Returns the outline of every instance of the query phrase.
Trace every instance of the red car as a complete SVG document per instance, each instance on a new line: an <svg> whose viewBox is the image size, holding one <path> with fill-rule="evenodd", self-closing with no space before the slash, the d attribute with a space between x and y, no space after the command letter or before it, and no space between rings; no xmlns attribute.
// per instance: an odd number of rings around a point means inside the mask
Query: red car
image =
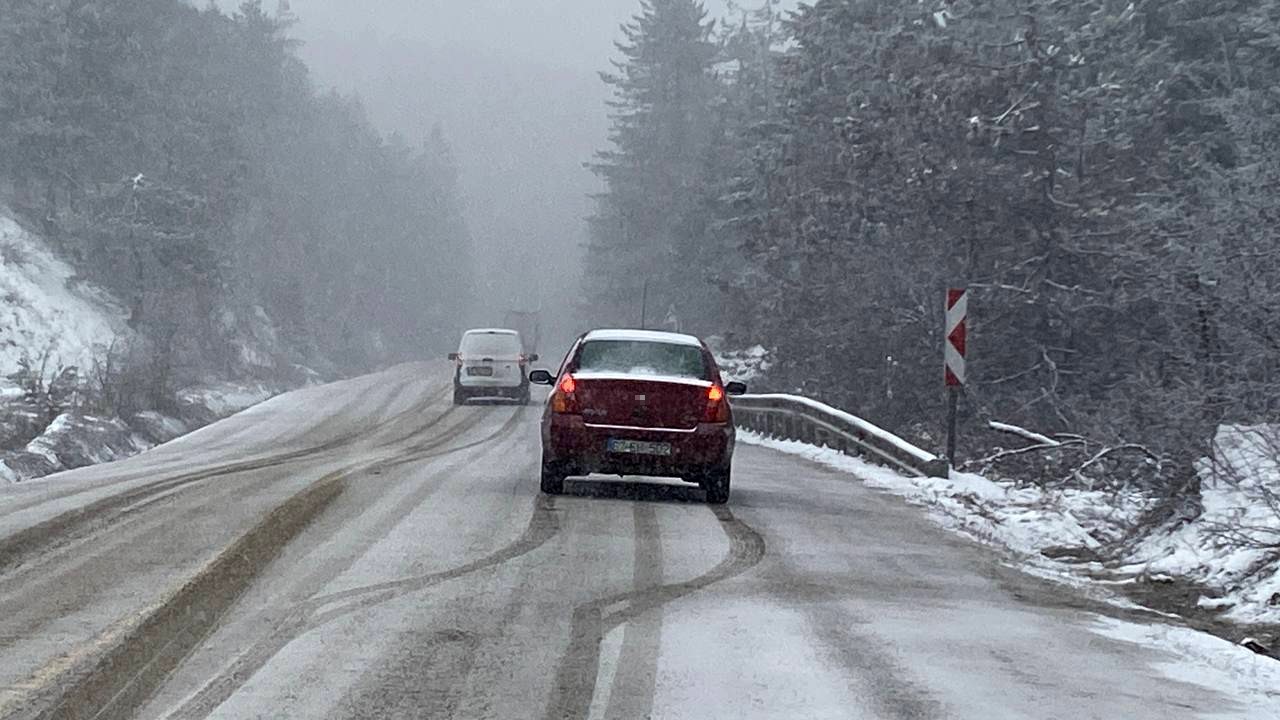
<svg viewBox="0 0 1280 720"><path fill-rule="evenodd" d="M746 392L745 384L734 382L723 385L716 362L704 343L694 336L673 333L632 330L596 330L581 336L567 355L556 377L544 369L530 372L530 383L554 386L543 415L541 488L544 493L561 494L566 476L595 473L676 477L703 487L710 503L725 504L729 496L735 432L728 396Z"/></svg>

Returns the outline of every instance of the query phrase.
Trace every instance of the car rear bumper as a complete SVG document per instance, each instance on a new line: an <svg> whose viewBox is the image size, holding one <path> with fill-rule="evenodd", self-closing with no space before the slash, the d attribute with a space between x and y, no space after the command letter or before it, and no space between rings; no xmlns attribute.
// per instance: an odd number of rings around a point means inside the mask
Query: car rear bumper
<svg viewBox="0 0 1280 720"><path fill-rule="evenodd" d="M730 464L735 442L733 423L719 424L704 423L689 431L587 425L579 415L552 414L543 427L543 446L548 459L562 463L575 474L600 473L626 475L684 476L706 469L727 468ZM670 456L608 452L606 445L610 439L633 440L671 444Z"/></svg>

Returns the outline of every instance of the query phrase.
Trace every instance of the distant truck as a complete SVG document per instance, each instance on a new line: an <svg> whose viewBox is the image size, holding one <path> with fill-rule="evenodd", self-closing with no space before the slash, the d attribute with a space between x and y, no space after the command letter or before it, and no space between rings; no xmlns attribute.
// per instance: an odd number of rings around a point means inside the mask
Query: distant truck
<svg viewBox="0 0 1280 720"><path fill-rule="evenodd" d="M509 310L505 315L502 323L503 327L515 330L519 333L522 339L526 355L537 353L540 337L540 313L536 311Z"/></svg>

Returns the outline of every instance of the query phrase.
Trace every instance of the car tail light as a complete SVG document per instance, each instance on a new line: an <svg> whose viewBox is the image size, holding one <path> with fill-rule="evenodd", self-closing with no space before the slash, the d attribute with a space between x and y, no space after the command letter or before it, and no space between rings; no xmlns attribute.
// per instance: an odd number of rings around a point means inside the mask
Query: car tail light
<svg viewBox="0 0 1280 720"><path fill-rule="evenodd" d="M719 384L714 384L708 389L707 396L707 403L704 422L717 423L725 423L729 422L729 405L725 398L725 393L723 388Z"/></svg>
<svg viewBox="0 0 1280 720"><path fill-rule="evenodd" d="M576 394L577 384L572 375L566 374L559 382L552 396L551 404L553 412L565 414L578 414L578 400Z"/></svg>

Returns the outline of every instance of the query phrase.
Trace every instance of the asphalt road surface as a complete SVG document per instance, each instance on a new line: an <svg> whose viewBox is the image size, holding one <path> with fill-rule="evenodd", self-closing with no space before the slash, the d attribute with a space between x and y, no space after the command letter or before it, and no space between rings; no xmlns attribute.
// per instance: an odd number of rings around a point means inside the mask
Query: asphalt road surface
<svg viewBox="0 0 1280 720"><path fill-rule="evenodd" d="M1094 603L1008 568L996 553L942 531L904 501L867 489L850 476L759 447L739 445L732 501L725 507L706 506L697 488L671 483L597 478L569 482L565 496L541 497L537 488L538 407L450 404L447 367L421 363L282 397L129 461L0 490L0 718L626 718L1143 719L1198 718L1243 710L1211 688L1169 679L1159 671L1162 652L1108 639L1094 630Z"/></svg>

